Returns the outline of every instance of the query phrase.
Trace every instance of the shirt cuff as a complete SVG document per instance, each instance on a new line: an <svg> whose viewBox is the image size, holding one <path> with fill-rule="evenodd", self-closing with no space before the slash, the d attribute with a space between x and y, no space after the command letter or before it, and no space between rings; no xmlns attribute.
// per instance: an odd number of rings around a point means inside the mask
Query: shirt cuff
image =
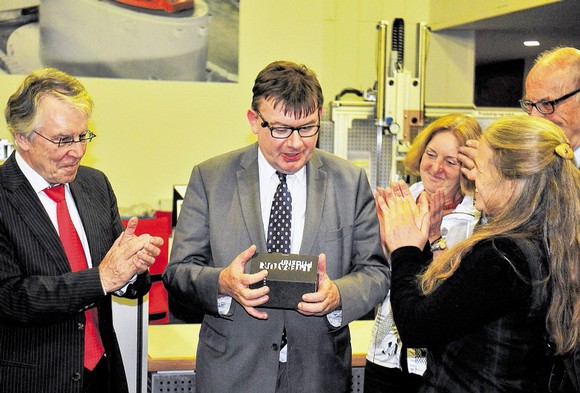
<svg viewBox="0 0 580 393"><path fill-rule="evenodd" d="M115 295L120 297L124 295L126 293L128 286L132 284L136 281L137 277L137 275L134 275L129 281L126 285L114 292ZM106 295L106 290L105 293ZM104 288L103 289L104 291Z"/></svg>
<svg viewBox="0 0 580 393"><path fill-rule="evenodd" d="M327 314L327 316L328 322L334 327L340 327L342 323L342 309L337 309Z"/></svg>
<svg viewBox="0 0 580 393"><path fill-rule="evenodd" d="M217 299L218 309L218 313L222 316L227 316L231 306L232 298L231 296L223 295L219 295Z"/></svg>

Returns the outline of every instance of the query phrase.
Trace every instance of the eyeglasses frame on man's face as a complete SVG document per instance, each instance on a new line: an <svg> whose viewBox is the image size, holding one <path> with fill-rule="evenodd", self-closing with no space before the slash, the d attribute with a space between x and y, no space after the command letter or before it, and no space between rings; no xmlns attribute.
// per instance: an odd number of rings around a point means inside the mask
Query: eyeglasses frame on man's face
<svg viewBox="0 0 580 393"><path fill-rule="evenodd" d="M519 100L520 106L526 113L530 114L534 107L540 113L546 115L554 113L556 105L562 102L580 92L580 88L574 91L554 100L541 100L534 103L530 100L524 99ZM537 104L544 106L548 105L549 110L544 110L539 108Z"/></svg>
<svg viewBox="0 0 580 393"><path fill-rule="evenodd" d="M92 141L97 135L90 130L86 130L85 133L79 135L79 139L74 141L74 137L70 136L57 138L56 140L50 139L35 130L33 132L37 135L50 142L56 145L60 148L60 147L71 146L75 143L80 143L85 144Z"/></svg>
<svg viewBox="0 0 580 393"><path fill-rule="evenodd" d="M283 126L285 127L272 127L269 122L265 120L259 111L256 111L257 114L262 121L261 126L263 127L267 127L270 131L271 136L276 139L286 139L290 137L294 131L297 131L301 138L307 138L315 136L319 132L320 126L320 118L318 118L318 123L314 125L310 125L297 127ZM307 130L315 127L315 131L309 135L303 135L301 131ZM285 136L281 136L280 134L287 134L285 133L289 134ZM277 137L274 133L275 132L279 133ZM290 132L288 133L288 129Z"/></svg>

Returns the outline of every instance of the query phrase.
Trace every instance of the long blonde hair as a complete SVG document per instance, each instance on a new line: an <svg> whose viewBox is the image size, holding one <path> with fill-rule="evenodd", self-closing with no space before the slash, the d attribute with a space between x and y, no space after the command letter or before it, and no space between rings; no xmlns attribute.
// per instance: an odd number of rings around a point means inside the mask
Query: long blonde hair
<svg viewBox="0 0 580 393"><path fill-rule="evenodd" d="M490 125L483 134L480 143L489 147L493 152L492 164L497 170L501 179L515 179L515 191L502 210L485 225L479 226L471 237L459 243L437 257L418 278L424 293L429 294L456 271L460 264L462 257L482 241L501 236L515 239L525 239L540 238L548 254L549 264L548 286L551 290L547 316L547 328L556 344L556 353L567 353L580 344L580 229L577 221L580 216L580 171L576 166L567 139L560 128L547 120L523 116L513 116L499 119ZM562 154L562 147L567 152Z"/></svg>

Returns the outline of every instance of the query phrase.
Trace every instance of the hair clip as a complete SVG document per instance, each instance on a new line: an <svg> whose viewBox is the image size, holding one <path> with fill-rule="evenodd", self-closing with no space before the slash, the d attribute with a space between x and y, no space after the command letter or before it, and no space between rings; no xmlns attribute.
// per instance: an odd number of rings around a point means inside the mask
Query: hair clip
<svg viewBox="0 0 580 393"><path fill-rule="evenodd" d="M555 147L555 152L561 157L565 159L573 159L574 157L574 153L569 144L567 143L562 143Z"/></svg>

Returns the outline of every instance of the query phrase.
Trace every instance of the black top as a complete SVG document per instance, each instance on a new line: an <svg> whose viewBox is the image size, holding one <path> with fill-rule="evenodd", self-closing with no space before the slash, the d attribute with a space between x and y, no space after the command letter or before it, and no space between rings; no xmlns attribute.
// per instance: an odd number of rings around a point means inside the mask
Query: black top
<svg viewBox="0 0 580 393"><path fill-rule="evenodd" d="M430 253L424 253L416 247L403 247L392 252L392 302L394 317L402 339L410 347L428 347L428 365L422 392L477 392L542 391L545 362L544 349L545 306L541 306L531 313L532 295L532 271L545 271L546 259L539 246L524 251L512 240L504 237L479 243L463 259L457 271L428 296L424 296L418 287L416 277L430 258Z"/></svg>

